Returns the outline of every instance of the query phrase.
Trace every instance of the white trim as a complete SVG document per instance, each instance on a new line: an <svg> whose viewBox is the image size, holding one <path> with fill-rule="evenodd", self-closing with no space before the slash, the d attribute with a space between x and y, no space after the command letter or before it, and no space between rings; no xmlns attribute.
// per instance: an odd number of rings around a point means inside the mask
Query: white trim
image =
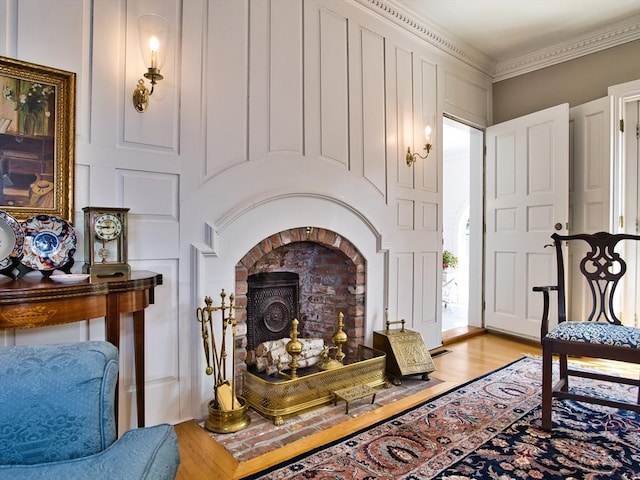
<svg viewBox="0 0 640 480"><path fill-rule="evenodd" d="M640 39L640 13L615 23L606 26L582 36L569 42L561 43L548 48L535 51L497 63L493 80L495 82L550 66L619 45Z"/></svg>
<svg viewBox="0 0 640 480"><path fill-rule="evenodd" d="M433 46L491 77L495 82L547 67L632 41L640 39L640 14L633 15L618 22L609 24L573 40L511 58L497 61L460 40L408 9L397 4L395 0L354 0L395 24L404 28Z"/></svg>
<svg viewBox="0 0 640 480"><path fill-rule="evenodd" d="M495 70L495 60L452 36L405 7L399 5L393 0L354 0L369 9L381 15L391 22L404 28L428 43L449 54L493 78Z"/></svg>

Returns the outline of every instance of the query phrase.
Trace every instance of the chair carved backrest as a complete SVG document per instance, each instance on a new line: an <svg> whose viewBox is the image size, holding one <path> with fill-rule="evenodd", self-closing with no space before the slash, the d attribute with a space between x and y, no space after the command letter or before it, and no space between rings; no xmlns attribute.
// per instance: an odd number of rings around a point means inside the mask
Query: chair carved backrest
<svg viewBox="0 0 640 480"><path fill-rule="evenodd" d="M558 322L566 321L566 308L565 271L562 245L563 241L582 241L587 243L590 248L579 263L579 269L588 284L592 296L591 309L586 321L605 321L611 324L620 325L622 324L616 315L614 307L614 296L620 280L627 271L627 264L615 249L618 243L623 240L640 240L640 236L624 234L613 234L606 232L600 232L593 234L580 234L563 236L553 233L553 237L556 250L558 281Z"/></svg>

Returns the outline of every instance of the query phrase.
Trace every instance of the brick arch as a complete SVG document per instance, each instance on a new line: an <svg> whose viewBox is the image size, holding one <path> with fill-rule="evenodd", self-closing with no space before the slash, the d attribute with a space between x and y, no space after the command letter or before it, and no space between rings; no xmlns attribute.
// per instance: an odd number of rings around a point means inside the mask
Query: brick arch
<svg viewBox="0 0 640 480"><path fill-rule="evenodd" d="M344 313L344 329L349 339L345 347L348 361L356 358L358 345L364 343L365 329L365 321L366 261L358 249L347 239L337 233L327 229L315 227L299 227L276 233L262 240L243 256L236 265L235 286L236 304L245 308L235 311L238 324L237 349L239 364L235 366L239 369L244 368L247 325L247 279L250 274L265 271L288 271L287 265L283 265L285 257L325 255L324 264L314 267L321 272L316 277L330 278L334 274L348 270L348 274L347 287L342 287L339 292L332 289L331 282L323 286L321 281L314 282L313 294L301 299L301 335L317 336L324 330L322 336L326 342L331 343L331 337L337 323L337 308ZM312 291L300 285L301 293ZM315 309L312 315L308 313ZM324 326L318 324L324 321Z"/></svg>

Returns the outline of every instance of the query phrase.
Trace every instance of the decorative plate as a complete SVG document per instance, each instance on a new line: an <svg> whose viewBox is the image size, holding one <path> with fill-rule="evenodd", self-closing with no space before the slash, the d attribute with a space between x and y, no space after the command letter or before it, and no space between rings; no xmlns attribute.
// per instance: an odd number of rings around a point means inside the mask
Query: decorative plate
<svg viewBox="0 0 640 480"><path fill-rule="evenodd" d="M46 215L38 215L26 219L22 224L25 237L21 262L30 268L43 271L56 269L64 266L71 260L77 249L77 242L75 232L72 226L62 218Z"/></svg>
<svg viewBox="0 0 640 480"><path fill-rule="evenodd" d="M7 257L19 257L22 253L25 235L22 227L20 224L14 217L3 211L0 211L0 259L6 260Z"/></svg>
<svg viewBox="0 0 640 480"><path fill-rule="evenodd" d="M78 283L83 281L90 277L90 274L55 274L48 277L55 282L62 283Z"/></svg>

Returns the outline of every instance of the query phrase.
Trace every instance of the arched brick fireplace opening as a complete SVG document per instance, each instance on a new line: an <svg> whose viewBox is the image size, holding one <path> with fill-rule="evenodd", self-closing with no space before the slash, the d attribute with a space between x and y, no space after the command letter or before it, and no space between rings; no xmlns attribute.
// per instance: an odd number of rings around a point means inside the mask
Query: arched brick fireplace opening
<svg viewBox="0 0 640 480"><path fill-rule="evenodd" d="M274 234L260 241L237 263L235 271L235 304L244 308L235 311L239 334L236 338L237 360L236 370L244 370L248 340L253 314L247 312L249 287L248 282L250 276L259 277L266 273L287 272L298 275L298 306L294 310L299 312L300 337L322 337L327 344L332 344L332 336L336 329L339 312L344 314L344 329L349 339L343 348L347 361L356 361L358 344L364 344L365 330L366 261L360 252L349 240L330 230L314 227L298 227ZM287 337L291 330L287 327Z"/></svg>

